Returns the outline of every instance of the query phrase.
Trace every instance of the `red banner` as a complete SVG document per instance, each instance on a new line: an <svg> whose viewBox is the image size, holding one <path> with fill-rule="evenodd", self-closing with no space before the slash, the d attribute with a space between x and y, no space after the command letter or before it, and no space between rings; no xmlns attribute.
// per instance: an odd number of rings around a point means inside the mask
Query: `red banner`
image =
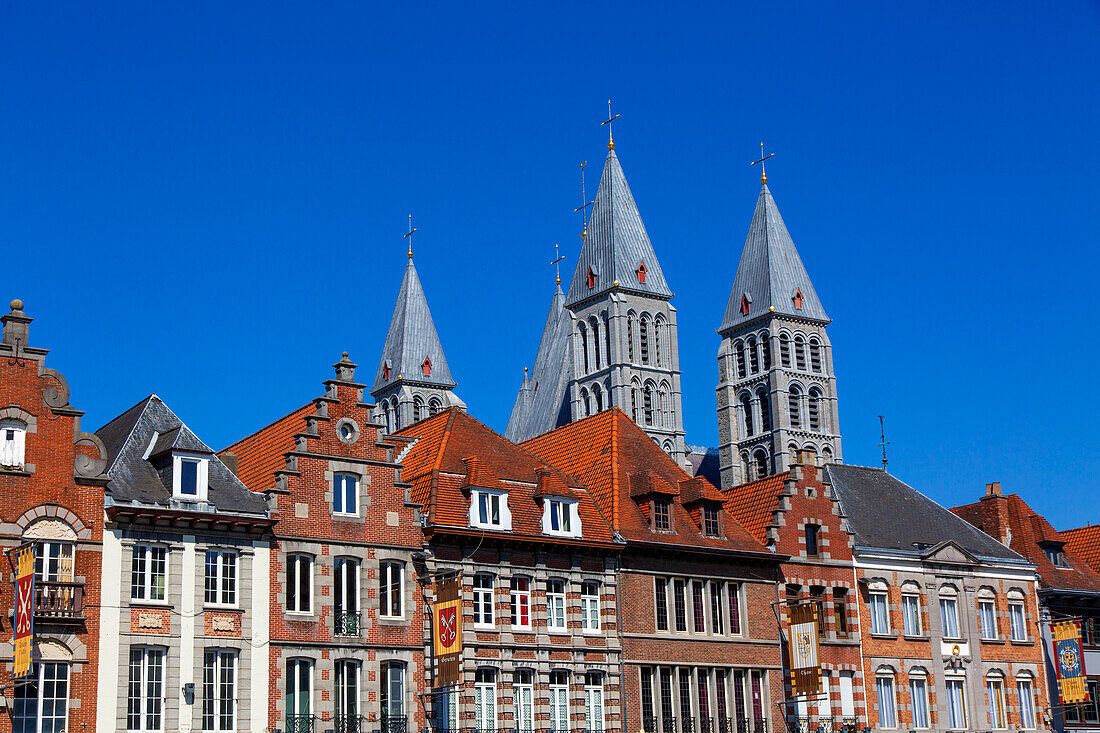
<svg viewBox="0 0 1100 733"><path fill-rule="evenodd" d="M24 678L31 670L31 652L33 641L34 579L35 554L33 546L17 550L16 597L14 639L14 663L13 678Z"/></svg>

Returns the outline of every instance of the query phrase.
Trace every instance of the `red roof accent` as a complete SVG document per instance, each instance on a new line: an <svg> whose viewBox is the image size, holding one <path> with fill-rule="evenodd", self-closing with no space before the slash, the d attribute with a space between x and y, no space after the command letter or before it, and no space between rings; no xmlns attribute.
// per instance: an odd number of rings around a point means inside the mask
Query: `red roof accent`
<svg viewBox="0 0 1100 733"><path fill-rule="evenodd" d="M756 481L733 487L724 492L726 510L735 517L754 538L762 543L767 541L766 528L772 523L773 511L778 507L778 498L790 476L790 471L765 477Z"/></svg>
<svg viewBox="0 0 1100 733"><path fill-rule="evenodd" d="M680 480L679 491L682 503L689 505L701 501L723 502L724 498L721 492L702 476Z"/></svg>
<svg viewBox="0 0 1100 733"><path fill-rule="evenodd" d="M743 294L740 308L742 315L747 315L750 310L750 302L747 296Z"/></svg>
<svg viewBox="0 0 1100 733"><path fill-rule="evenodd" d="M1060 532L1061 539L1066 543L1065 547L1069 552L1078 557L1095 571L1100 573L1100 525L1090 525Z"/></svg>
<svg viewBox="0 0 1100 733"><path fill-rule="evenodd" d="M611 520L612 527L629 541L666 544L671 546L762 553L768 551L731 517L725 523L725 537L705 537L681 502L674 500L671 504L674 533L652 532L637 502L632 499L639 484L663 486L674 497L680 493L681 482L693 480L620 409L616 407L564 426L520 444L550 463L581 479L601 509Z"/></svg>
<svg viewBox="0 0 1100 733"><path fill-rule="evenodd" d="M295 442L293 436L305 431L305 418L316 413L315 403L310 402L233 444L219 452L219 456L231 450L238 458L238 477L251 491L263 491L275 487L275 472L286 467L285 454L294 449Z"/></svg>

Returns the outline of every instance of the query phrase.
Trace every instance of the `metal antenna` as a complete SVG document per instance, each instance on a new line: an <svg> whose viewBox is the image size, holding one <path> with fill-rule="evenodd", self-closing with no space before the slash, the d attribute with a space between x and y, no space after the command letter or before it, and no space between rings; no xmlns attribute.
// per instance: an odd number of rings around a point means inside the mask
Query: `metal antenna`
<svg viewBox="0 0 1100 733"><path fill-rule="evenodd" d="M885 439L884 422L884 416L879 414L881 442L877 445L882 448L882 466L884 471L887 470L888 459L887 456L887 447L890 443Z"/></svg>
<svg viewBox="0 0 1100 733"><path fill-rule="evenodd" d="M620 117L619 113L612 115L611 106L611 98L608 101L609 118L600 125L607 125L609 130L609 135L608 150L614 150L615 146L613 139L612 128L612 124L614 120Z"/></svg>
<svg viewBox="0 0 1100 733"><path fill-rule="evenodd" d="M418 230L412 226L412 216L410 212L408 216L409 222L409 231L402 237L408 240L408 250L407 255L410 260L413 257L412 240L412 235Z"/></svg>
<svg viewBox="0 0 1100 733"><path fill-rule="evenodd" d="M581 212L583 225L581 239L585 240L587 232L587 209L595 202L587 200L586 191L584 170L588 161L583 161L580 165L582 184L582 205L574 209L574 213Z"/></svg>
<svg viewBox="0 0 1100 733"><path fill-rule="evenodd" d="M560 285L561 282L560 277L560 267L559 263L564 259L564 256L559 254L559 243L554 243L556 259L549 263L556 267L556 284ZM525 369L526 372L526 366Z"/></svg>
<svg viewBox="0 0 1100 733"><path fill-rule="evenodd" d="M766 184L767 180L766 172L764 162L768 159L774 156L774 153L764 155L764 144L762 140L760 144L761 154L761 158L750 163L750 166L760 164L761 166L761 176L760 180L762 184Z"/></svg>

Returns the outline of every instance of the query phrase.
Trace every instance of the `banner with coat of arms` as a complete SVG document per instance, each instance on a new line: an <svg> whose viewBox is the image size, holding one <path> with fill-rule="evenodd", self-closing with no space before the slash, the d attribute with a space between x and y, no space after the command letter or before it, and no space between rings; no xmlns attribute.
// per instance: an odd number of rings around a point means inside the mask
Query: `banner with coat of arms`
<svg viewBox="0 0 1100 733"><path fill-rule="evenodd" d="M793 695L818 695L821 689L821 672L818 649L817 611L811 604L789 607L789 652L791 676L791 689Z"/></svg>
<svg viewBox="0 0 1100 733"><path fill-rule="evenodd" d="M1073 704L1089 702L1089 698L1081 639L1080 621L1075 620L1051 623L1051 626L1057 683L1061 704Z"/></svg>
<svg viewBox="0 0 1100 733"><path fill-rule="evenodd" d="M461 669L462 629L461 582L459 576L454 575L436 580L433 607L433 635L436 675L434 683L437 688L454 686L460 683Z"/></svg>
<svg viewBox="0 0 1100 733"><path fill-rule="evenodd" d="M33 640L33 624L35 551L33 546L27 546L16 551L16 595L14 637L14 654L13 677L17 679L25 677L30 671Z"/></svg>

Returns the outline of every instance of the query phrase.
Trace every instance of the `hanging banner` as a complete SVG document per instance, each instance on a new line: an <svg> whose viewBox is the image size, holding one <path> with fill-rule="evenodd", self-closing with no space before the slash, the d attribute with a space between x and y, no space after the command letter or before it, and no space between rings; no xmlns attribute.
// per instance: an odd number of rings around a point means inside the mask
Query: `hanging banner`
<svg viewBox="0 0 1100 733"><path fill-rule="evenodd" d="M33 545L16 551L16 600L14 634L14 678L22 678L29 674L31 666L31 655L33 640L33 623L35 554Z"/></svg>
<svg viewBox="0 0 1100 733"><path fill-rule="evenodd" d="M1076 704L1090 701L1086 681L1081 638L1080 622L1076 620L1051 623L1051 629L1053 642L1058 691L1062 704Z"/></svg>
<svg viewBox="0 0 1100 733"><path fill-rule="evenodd" d="M436 580L433 606L434 628L433 640L436 671L435 686L438 688L459 685L461 675L462 621L461 596L461 582L459 576L453 575Z"/></svg>
<svg viewBox="0 0 1100 733"><path fill-rule="evenodd" d="M789 606L789 651L791 678L790 682L793 695L818 695L821 690L821 673L818 650L817 611L813 605Z"/></svg>

